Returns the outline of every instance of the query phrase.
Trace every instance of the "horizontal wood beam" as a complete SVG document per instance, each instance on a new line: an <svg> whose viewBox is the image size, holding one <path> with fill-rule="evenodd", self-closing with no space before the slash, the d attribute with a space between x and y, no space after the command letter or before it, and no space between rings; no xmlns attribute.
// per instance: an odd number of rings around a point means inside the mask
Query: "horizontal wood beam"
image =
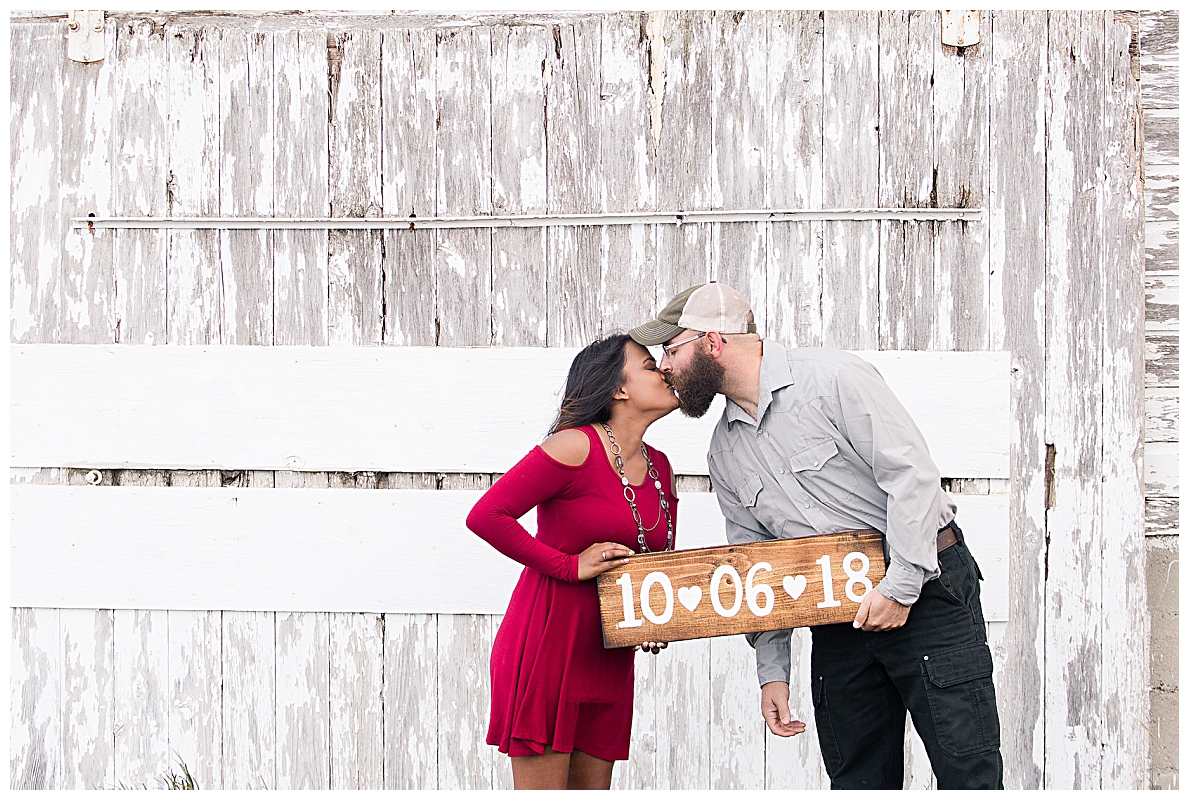
<svg viewBox="0 0 1189 800"><path fill-rule="evenodd" d="M439 472L504 472L543 439L556 412L574 348L128 346L124 345L13 345L10 350L10 467L31 467ZM876 366L920 427L943 477L1008 479L1010 404L1008 353L980 352L868 351L858 354ZM666 452L677 474L706 475L706 449L722 407L721 397L702 420L691 420L676 412L652 426L647 441Z"/></svg>
<svg viewBox="0 0 1189 800"><path fill-rule="evenodd" d="M19 607L502 614L522 568L466 529L465 518L481 491L268 489L133 487L78 487L15 485L10 487L10 605ZM961 496L958 520L984 573L983 604L987 621L1006 620L1008 592L1008 495ZM714 493L690 493L679 497L677 546L682 549L725 545L724 524ZM530 512L522 522L535 533L535 514Z"/></svg>

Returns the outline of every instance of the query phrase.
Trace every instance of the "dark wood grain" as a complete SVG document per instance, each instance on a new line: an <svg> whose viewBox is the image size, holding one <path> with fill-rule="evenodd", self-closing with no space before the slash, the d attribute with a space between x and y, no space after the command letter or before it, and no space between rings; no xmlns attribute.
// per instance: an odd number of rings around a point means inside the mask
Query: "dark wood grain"
<svg viewBox="0 0 1189 800"><path fill-rule="evenodd" d="M797 539L649 554L632 557L627 565L609 570L597 578L605 648L636 645L646 641L675 641L852 621L860 605L847 597L848 576L842 561L853 551L866 555L870 565L865 575L874 587L883 576L885 567L880 533L873 531L858 531ZM744 585L735 587L732 575L717 581L721 605L729 612L736 604L736 590L744 595L737 612L726 618L713 608L711 583L716 570L724 566L734 567L743 583L754 564L771 564L771 569L757 571L752 584L771 587L773 610L761 617L751 612ZM656 624L643 616L639 597L646 577L663 572L672 584L672 617L663 624ZM632 577L633 617L643 623L635 627L617 627L625 618L620 578L626 573ZM833 596L841 605L824 609L817 606L825 599L821 566L815 562L827 555L831 557ZM795 598L782 587L783 578L805 577L804 589ZM691 588L700 591L700 599L691 611L680 601L681 590ZM661 585L650 589L649 596L652 610L667 604ZM769 600L758 596L754 601L761 610L769 606ZM863 589L856 587L853 592L861 598Z"/></svg>

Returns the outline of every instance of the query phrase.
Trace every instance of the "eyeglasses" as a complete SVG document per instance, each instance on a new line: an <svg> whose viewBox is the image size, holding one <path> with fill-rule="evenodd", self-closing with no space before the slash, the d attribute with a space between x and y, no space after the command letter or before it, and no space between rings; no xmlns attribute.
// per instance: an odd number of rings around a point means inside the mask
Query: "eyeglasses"
<svg viewBox="0 0 1189 800"><path fill-rule="evenodd" d="M706 331L695 336L691 337L670 345L664 344L661 345L664 354L671 358L673 357L673 353L678 347L706 336Z"/></svg>

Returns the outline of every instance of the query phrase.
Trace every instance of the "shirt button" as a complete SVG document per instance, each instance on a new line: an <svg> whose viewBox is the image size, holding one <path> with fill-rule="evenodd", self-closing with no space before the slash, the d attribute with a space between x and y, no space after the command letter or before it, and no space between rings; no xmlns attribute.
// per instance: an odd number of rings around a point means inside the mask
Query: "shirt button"
<svg viewBox="0 0 1189 800"><path fill-rule="evenodd" d="M813 467L818 467L819 463L818 461L813 461L812 464Z"/></svg>
<svg viewBox="0 0 1189 800"><path fill-rule="evenodd" d="M779 474L785 474L785 470L784 469L780 469L778 470Z"/></svg>
<svg viewBox="0 0 1189 800"><path fill-rule="evenodd" d="M808 502L807 501L804 505L805 508L807 509L811 507L811 504Z"/></svg>

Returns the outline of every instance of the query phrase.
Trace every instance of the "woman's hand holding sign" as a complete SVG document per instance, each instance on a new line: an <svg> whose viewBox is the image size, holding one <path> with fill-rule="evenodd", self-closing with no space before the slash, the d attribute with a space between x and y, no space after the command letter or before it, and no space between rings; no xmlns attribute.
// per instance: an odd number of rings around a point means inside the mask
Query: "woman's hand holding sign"
<svg viewBox="0 0 1189 800"><path fill-rule="evenodd" d="M579 555L578 579L582 581L591 579L614 567L626 564L629 556L633 555L633 550L621 544L612 542L604 542L591 545ZM656 654L667 647L667 642L645 642L635 647Z"/></svg>
<svg viewBox="0 0 1189 800"><path fill-rule="evenodd" d="M578 581L584 581L593 578L612 568L626 564L633 551L624 545L613 542L603 542L591 545L579 554L578 573Z"/></svg>

